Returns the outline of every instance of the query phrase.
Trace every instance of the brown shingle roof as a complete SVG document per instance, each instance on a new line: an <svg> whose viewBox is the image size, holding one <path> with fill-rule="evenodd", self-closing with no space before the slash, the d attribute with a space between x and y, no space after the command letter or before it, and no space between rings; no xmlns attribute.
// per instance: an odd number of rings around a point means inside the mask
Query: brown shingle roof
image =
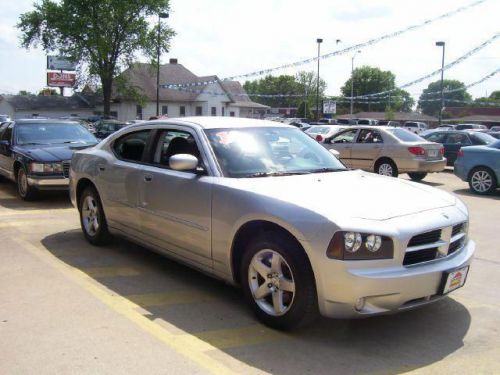
<svg viewBox="0 0 500 375"><path fill-rule="evenodd" d="M415 121L434 122L439 120L436 117L430 116L416 112L395 112L393 120L398 121ZM352 116L348 114L336 116L340 119L359 118L367 118L379 120L386 120L386 112L359 112L352 115Z"/></svg>

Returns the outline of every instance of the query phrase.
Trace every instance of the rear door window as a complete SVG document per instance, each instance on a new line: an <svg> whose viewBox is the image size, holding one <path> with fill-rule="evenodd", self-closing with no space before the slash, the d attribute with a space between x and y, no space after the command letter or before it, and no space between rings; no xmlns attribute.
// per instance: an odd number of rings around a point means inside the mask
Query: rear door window
<svg viewBox="0 0 500 375"><path fill-rule="evenodd" d="M355 137L358 131L357 129L352 129L341 133L337 135L332 139L331 143L354 143Z"/></svg>
<svg viewBox="0 0 500 375"><path fill-rule="evenodd" d="M428 136L425 138L429 141L439 143L443 143L445 136L445 134L443 133L433 133Z"/></svg>
<svg viewBox="0 0 500 375"><path fill-rule="evenodd" d="M466 134L457 133L453 133L455 134L448 134L446 138L446 144L454 144L465 145L469 145L472 143L471 142L469 138Z"/></svg>

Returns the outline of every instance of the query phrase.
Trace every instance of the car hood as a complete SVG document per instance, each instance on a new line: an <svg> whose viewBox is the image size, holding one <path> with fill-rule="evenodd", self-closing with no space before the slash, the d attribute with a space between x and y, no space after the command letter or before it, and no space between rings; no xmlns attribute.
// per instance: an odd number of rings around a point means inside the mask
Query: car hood
<svg viewBox="0 0 500 375"><path fill-rule="evenodd" d="M70 160L72 156L75 151L87 148L93 146L93 144L58 144L54 145L30 145L16 146L15 151L19 152L23 154L36 161L45 162L55 162L59 161Z"/></svg>
<svg viewBox="0 0 500 375"><path fill-rule="evenodd" d="M292 204L296 206L300 206L333 220L343 217L356 218L372 220L384 220L448 206L456 205L456 198L448 193L422 184L396 178L383 176L356 170L351 171L289 176L235 179L229 179L232 187Z"/></svg>

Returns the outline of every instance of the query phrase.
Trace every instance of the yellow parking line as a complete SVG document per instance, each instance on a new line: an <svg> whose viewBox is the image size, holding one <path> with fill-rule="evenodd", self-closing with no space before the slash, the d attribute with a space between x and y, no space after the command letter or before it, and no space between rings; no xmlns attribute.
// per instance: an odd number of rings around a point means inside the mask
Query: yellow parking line
<svg viewBox="0 0 500 375"><path fill-rule="evenodd" d="M204 369L214 374L222 375L229 374L235 374L232 370L210 356L207 351L217 350L217 348L188 333L180 335L169 332L167 329L144 316L137 311L141 307L124 297L116 294L93 279L89 275L78 269L72 267L60 260L51 256L45 251L43 247L38 247L24 239L16 238L12 240L14 241L47 264L57 269L70 279L79 284L95 297L121 315L133 322L142 329L152 335L177 352L190 359ZM171 326L179 332L179 328L173 327L170 323L166 323L167 326Z"/></svg>
<svg viewBox="0 0 500 375"><path fill-rule="evenodd" d="M93 278L115 277L124 276L135 276L140 275L139 271L131 267L93 267L91 268L83 268L81 269L84 273Z"/></svg>
<svg viewBox="0 0 500 375"><path fill-rule="evenodd" d="M188 304L211 301L217 298L213 295L199 291L172 291L172 292L129 295L124 297L142 307L146 307L167 305Z"/></svg>
<svg viewBox="0 0 500 375"><path fill-rule="evenodd" d="M257 344L286 340L291 337L279 331L278 332L264 326L255 324L255 325L239 328L233 328L194 333L195 336L204 341L220 349L224 349Z"/></svg>

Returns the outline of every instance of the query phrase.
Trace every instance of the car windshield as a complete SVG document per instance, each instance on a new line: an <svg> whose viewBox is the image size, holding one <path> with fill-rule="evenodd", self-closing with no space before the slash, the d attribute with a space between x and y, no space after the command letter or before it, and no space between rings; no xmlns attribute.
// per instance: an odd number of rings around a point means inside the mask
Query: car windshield
<svg viewBox="0 0 500 375"><path fill-rule="evenodd" d="M345 166L321 145L299 130L285 127L255 127L257 128L215 129L206 130L207 136L225 176L238 178L245 177L259 177L342 171L347 170Z"/></svg>
<svg viewBox="0 0 500 375"><path fill-rule="evenodd" d="M29 124L18 124L16 127L16 143L20 145L33 144L52 144L75 143L93 144L97 143L97 139L82 126L76 123L31 123Z"/></svg>
<svg viewBox="0 0 500 375"><path fill-rule="evenodd" d="M396 128L392 129L388 129L386 130L397 138L402 141L409 142L418 142L425 141L423 138L416 134L401 128Z"/></svg>

